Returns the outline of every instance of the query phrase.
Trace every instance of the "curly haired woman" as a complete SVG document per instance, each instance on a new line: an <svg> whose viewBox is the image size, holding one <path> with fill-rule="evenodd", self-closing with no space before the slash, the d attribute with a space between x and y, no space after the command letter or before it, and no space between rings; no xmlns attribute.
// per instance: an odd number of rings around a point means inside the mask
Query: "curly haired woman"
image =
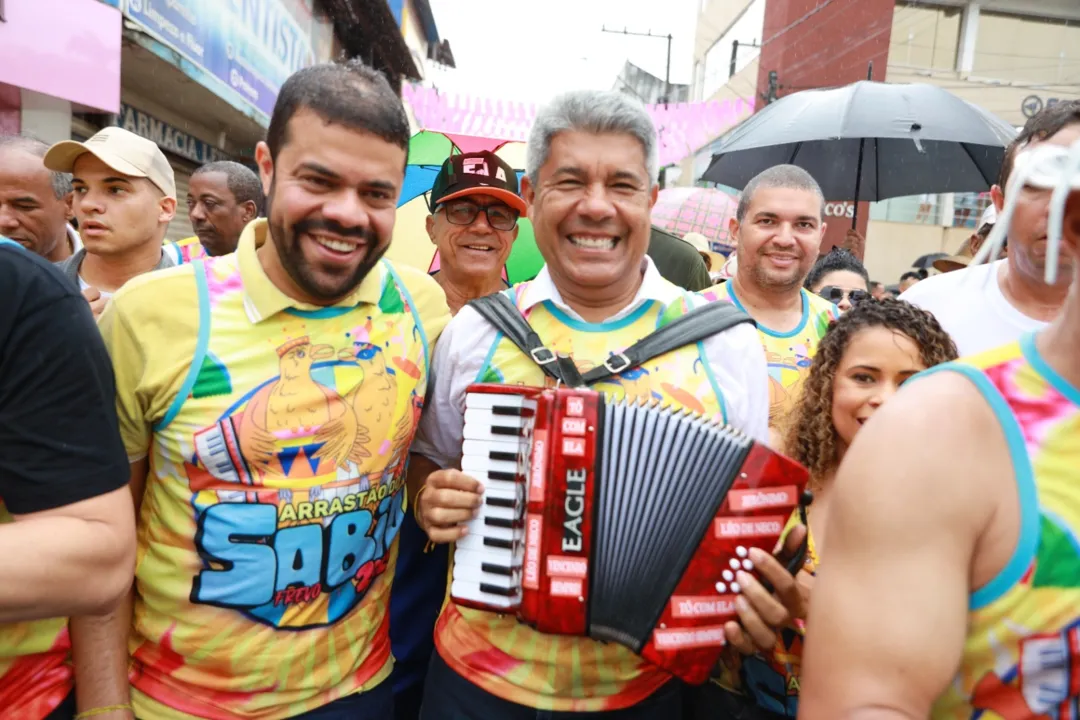
<svg viewBox="0 0 1080 720"><path fill-rule="evenodd" d="M910 377L933 366L956 359L957 348L932 315L904 301L887 299L859 302L832 325L822 339L805 384L801 400L793 411L785 446L788 454L809 469L814 500L809 513L809 550L804 570L798 577L801 611L787 610L754 581L743 588L738 626L728 622L729 643L744 654L729 653L718 685L711 684L697 692L693 717L699 720L767 720L797 717L803 621L814 574L826 542L824 533L833 479L845 452L862 426Z"/></svg>

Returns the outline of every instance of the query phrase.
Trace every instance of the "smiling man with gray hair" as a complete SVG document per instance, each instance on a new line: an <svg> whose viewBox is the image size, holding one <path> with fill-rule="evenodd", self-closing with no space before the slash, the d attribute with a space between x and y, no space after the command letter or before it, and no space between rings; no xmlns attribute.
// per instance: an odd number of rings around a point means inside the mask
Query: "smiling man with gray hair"
<svg viewBox="0 0 1080 720"><path fill-rule="evenodd" d="M566 377L607 366L609 375L589 385L616 399L657 399L673 408L688 408L738 427L759 441L767 437L767 374L763 352L752 325L743 322L725 330L710 324L703 341L669 349L651 359L640 358L615 369L609 361L629 346L706 304L704 297L684 291L663 279L647 255L651 209L657 198L657 135L649 115L638 101L616 92L582 91L562 95L540 112L530 134L522 191L546 265L535 280L463 307L447 327L434 353L434 376L410 469L410 484L420 485L414 507L420 526L436 544L460 541L481 500L481 483L460 471L466 388L477 381L541 387L552 383L533 359L502 330L514 318L519 330L532 331L544 348L568 357L559 363ZM468 608L449 597L435 628L436 651L428 675L421 717L425 720L568 718L594 714L622 720L681 716L679 684L619 644L598 642L586 637L542 634L512 616ZM492 318L490 305L501 303L505 316Z"/></svg>

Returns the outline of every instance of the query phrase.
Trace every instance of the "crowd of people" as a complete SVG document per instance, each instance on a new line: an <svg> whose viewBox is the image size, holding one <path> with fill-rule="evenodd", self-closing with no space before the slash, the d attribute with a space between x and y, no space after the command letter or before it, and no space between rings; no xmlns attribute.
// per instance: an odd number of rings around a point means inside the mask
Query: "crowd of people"
<svg viewBox="0 0 1080 720"><path fill-rule="evenodd" d="M306 67L283 84L254 171L233 162L205 165L192 177L187 200L194 236L173 244L164 239L179 199L169 161L155 144L116 127L50 147L26 137L0 138L0 548L0 716L14 720L240 719L467 720L592 717L702 720L928 718L1061 719L1080 717L1080 262L1080 190L1069 195L1056 283L1046 283L1052 189L1028 184L1039 150L1080 141L1080 103L1059 103L1035 116L1008 148L993 202L999 213L1013 195L1006 257L913 282L897 300L871 281L855 250L821 252L826 204L815 178L797 166L774 166L746 184L729 229L735 251L727 262L651 226L658 179L656 130L641 103L617 92L581 91L558 96L536 116L523 177L490 151L453 154L443 165L428 196L427 232L441 259L433 275L386 260L407 163L409 124L400 100L382 75L355 61ZM484 499L482 483L461 471L466 388L475 382L550 386L540 366L469 304L501 291L544 344L586 372L673 320L709 303L728 302L753 319L615 374L593 387L617 399L649 399L726 423L804 465L815 497L805 525L794 514L774 555L752 549L753 572L739 570L733 614L720 617L727 645L709 683L690 688L619 644L539 632L513 617L456 604L447 591L454 550ZM504 266L526 215L545 263L536 278L509 287ZM793 576L784 565L805 546L806 562ZM982 223L968 250L988 239Z"/></svg>

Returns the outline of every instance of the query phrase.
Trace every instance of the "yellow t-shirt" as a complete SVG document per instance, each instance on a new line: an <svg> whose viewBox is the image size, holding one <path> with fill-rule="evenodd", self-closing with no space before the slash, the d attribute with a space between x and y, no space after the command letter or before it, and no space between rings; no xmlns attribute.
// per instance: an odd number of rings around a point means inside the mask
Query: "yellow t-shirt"
<svg viewBox="0 0 1080 720"><path fill-rule="evenodd" d="M396 558L396 537L405 509L405 463L428 385L430 348L450 317L440 286L422 272L381 261L347 299L331 307L307 306L288 298L267 278L255 251L268 238L265 220L247 226L236 254L205 259L133 280L116 295L99 322L115 368L121 434L132 461L148 455L150 468L139 516L135 614L131 643L133 703L140 718L279 719L315 709L347 695L372 689L389 675L392 663L387 632L389 591Z"/></svg>
<svg viewBox="0 0 1080 720"><path fill-rule="evenodd" d="M800 396L802 384L809 373L816 350L829 325L839 317L840 311L834 304L803 289L802 317L795 329L785 332L778 332L758 323L758 329L764 348L769 369L770 383L770 427L783 430L785 421L796 405ZM728 281L712 288L704 294L706 298L727 300L746 312L735 292L732 282Z"/></svg>

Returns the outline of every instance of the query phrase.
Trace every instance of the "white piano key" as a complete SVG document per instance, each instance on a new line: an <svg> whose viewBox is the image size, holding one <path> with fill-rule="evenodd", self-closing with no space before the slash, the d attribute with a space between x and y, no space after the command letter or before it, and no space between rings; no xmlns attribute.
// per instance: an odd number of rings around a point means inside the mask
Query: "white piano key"
<svg viewBox="0 0 1080 720"><path fill-rule="evenodd" d="M485 537L483 533L484 528L480 527L474 528L470 526L468 534L456 541L456 547L496 553L504 552L513 554L514 548L503 548L485 544ZM514 547L524 542L524 535L523 533L517 537L509 540Z"/></svg>
<svg viewBox="0 0 1080 720"><path fill-rule="evenodd" d="M472 568L476 570L506 576L520 575L522 568L517 555L509 551L505 551L501 554L489 553L484 550L474 550L466 548L458 548L454 555L454 577L458 577L459 572L464 572L464 568Z"/></svg>
<svg viewBox="0 0 1080 720"><path fill-rule="evenodd" d="M495 407L522 408L535 410L537 403L536 399L527 397L523 395L484 393L466 393L466 408L491 409Z"/></svg>
<svg viewBox="0 0 1080 720"><path fill-rule="evenodd" d="M482 516L477 519L477 527L475 531L484 537L499 540L513 541L523 536L520 529L500 527L483 523L484 518ZM470 534L474 529L470 527Z"/></svg>
<svg viewBox="0 0 1080 720"><path fill-rule="evenodd" d="M509 453L524 459L526 448L522 440L512 438L504 440L484 441L464 440L462 455L468 457L481 457L490 458L492 452Z"/></svg>
<svg viewBox="0 0 1080 720"><path fill-rule="evenodd" d="M486 457L482 457L463 455L461 470L467 474L473 475L477 473L487 473L492 472L513 474L514 475L524 477L525 467L523 463L497 460L492 460Z"/></svg>
<svg viewBox="0 0 1080 720"><path fill-rule="evenodd" d="M466 409L463 439L485 439L488 434L494 439L503 439L524 438L530 436L533 426L532 419L515 416L497 415L488 410L478 409Z"/></svg>
<svg viewBox="0 0 1080 720"><path fill-rule="evenodd" d="M459 571L455 565L453 582L461 582L483 584L511 591L517 592L521 585L520 572L509 575L489 572L478 566L469 565L461 567Z"/></svg>
<svg viewBox="0 0 1080 720"><path fill-rule="evenodd" d="M514 522L515 521L523 521L522 512L516 508L512 507L509 508L484 504L486 505L481 505L479 518L491 518Z"/></svg>
<svg viewBox="0 0 1080 720"><path fill-rule="evenodd" d="M495 489L505 492L516 492L519 486L524 486L524 478L518 477L513 480L508 480L497 477L493 477L489 474L485 473L467 473L471 477L480 483L485 493L490 490Z"/></svg>
<svg viewBox="0 0 1080 720"><path fill-rule="evenodd" d="M495 608L506 609L512 609L520 606L520 592L508 597L503 595L481 591L479 583L455 580L451 585L451 593L453 597L484 604Z"/></svg>

